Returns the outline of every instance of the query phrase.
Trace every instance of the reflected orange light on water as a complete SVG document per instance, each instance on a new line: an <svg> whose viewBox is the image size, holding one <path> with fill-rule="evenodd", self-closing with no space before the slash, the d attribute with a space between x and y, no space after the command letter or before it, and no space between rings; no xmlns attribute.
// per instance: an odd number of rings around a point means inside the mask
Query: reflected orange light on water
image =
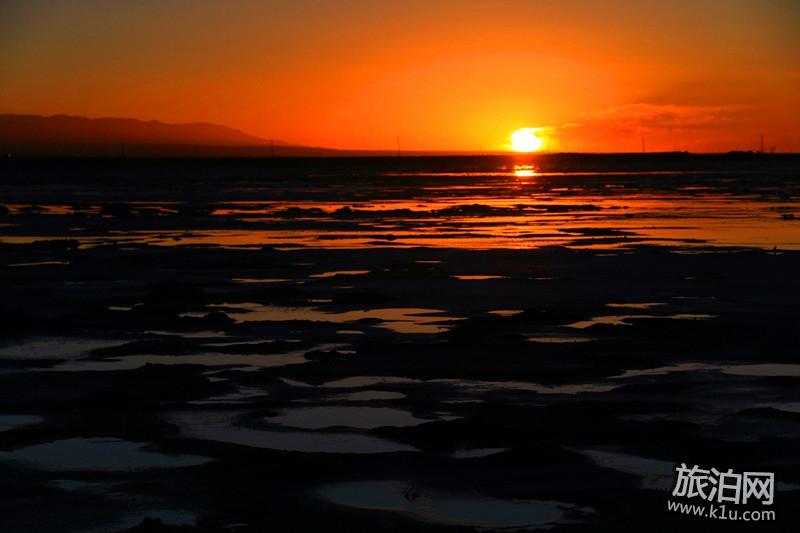
<svg viewBox="0 0 800 533"><path fill-rule="evenodd" d="M519 178L528 177L533 177L538 175L537 169L532 165L514 165L514 173L515 177Z"/></svg>

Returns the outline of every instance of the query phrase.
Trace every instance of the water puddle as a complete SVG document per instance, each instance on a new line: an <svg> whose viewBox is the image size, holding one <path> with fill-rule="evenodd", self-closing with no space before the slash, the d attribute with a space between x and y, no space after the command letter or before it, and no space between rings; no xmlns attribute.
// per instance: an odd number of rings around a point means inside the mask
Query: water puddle
<svg viewBox="0 0 800 533"><path fill-rule="evenodd" d="M722 367L718 365L696 362L688 362L673 365L644 369L635 369L627 370L622 374L612 377L612 379L623 379L635 377L662 375L673 373L682 372L709 371L719 371Z"/></svg>
<svg viewBox="0 0 800 533"><path fill-rule="evenodd" d="M192 412L174 413L169 416L169 421L179 426L184 436L192 438L228 443L259 448L310 453L336 453L373 454L418 451L415 447L368 435L344 432L321 432L278 430L266 430L243 427L234 424L231 412Z"/></svg>
<svg viewBox="0 0 800 533"><path fill-rule="evenodd" d="M393 376L353 376L324 383L318 386L325 388L358 388L385 385L389 385L422 383L422 381L416 379Z"/></svg>
<svg viewBox="0 0 800 533"><path fill-rule="evenodd" d="M338 394L329 396L324 400L331 401L355 402L378 401L386 401L397 400L406 398L405 394L399 392L375 390L366 390L357 392Z"/></svg>
<svg viewBox="0 0 800 533"><path fill-rule="evenodd" d="M141 524L145 518L148 518L160 520L163 525L176 527L185 526L192 526L196 523L197 517L196 513L186 510L158 509L152 509L126 514L113 524L88 530L86 533L104 533L110 531L126 531Z"/></svg>
<svg viewBox="0 0 800 533"><path fill-rule="evenodd" d="M660 319L683 320L705 320L715 318L715 315L705 314L680 313L669 315L616 315L600 316L594 317L589 320L576 322L565 326L578 329L585 329L597 324L602 324L620 326L628 326L632 325L629 321L633 319Z"/></svg>
<svg viewBox="0 0 800 533"><path fill-rule="evenodd" d="M187 332L182 332L159 330L147 330L143 333L150 335L176 337L180 337L188 339L221 338L226 338L228 335L224 331L206 330Z"/></svg>
<svg viewBox="0 0 800 533"><path fill-rule="evenodd" d="M628 370L619 376L613 376L614 379L621 379L633 377L660 375L679 372L710 371L717 371L727 375L762 377L800 377L800 364L776 363L743 364L729 365L723 365L698 362L689 362L647 369L638 369Z"/></svg>
<svg viewBox="0 0 800 533"><path fill-rule="evenodd" d="M597 393L607 392L620 387L616 384L587 383L585 384L543 385L531 382L505 381L488 381L444 378L428 380L421 380L396 376L354 376L321 384L319 387L326 388L352 388L371 387L385 385L404 385L427 384L443 385L471 393L480 393L505 390L514 391L527 391L542 394L566 394ZM298 385L303 382L293 382Z"/></svg>
<svg viewBox="0 0 800 533"><path fill-rule="evenodd" d="M613 308L619 308L642 309L649 309L660 306L666 305L666 302L644 302L642 303L610 303L606 304L606 307Z"/></svg>
<svg viewBox="0 0 800 533"><path fill-rule="evenodd" d="M534 392L540 394L560 394L573 395L587 393L604 393L618 388L618 385L599 384L591 383L584 384L544 385L530 382L500 381L460 380L448 379L431 380L432 383L450 384L456 388L469 392L478 393L490 391L523 391Z"/></svg>
<svg viewBox="0 0 800 533"><path fill-rule="evenodd" d="M459 459L480 458L498 454L507 451L509 448L476 448L472 449L461 449L454 452L451 457L455 459Z"/></svg>
<svg viewBox="0 0 800 533"><path fill-rule="evenodd" d="M0 358L19 359L74 359L80 357L93 350L120 345L120 340L80 338L60 337L35 337L16 343L5 343L0 346Z"/></svg>
<svg viewBox="0 0 800 533"><path fill-rule="evenodd" d="M195 405L208 405L231 404L237 404L248 403L257 397L264 396L268 393L262 389L253 387L245 387L241 386L237 391L222 395L209 397L203 400L196 400L187 402L188 404Z"/></svg>
<svg viewBox="0 0 800 533"><path fill-rule="evenodd" d="M31 415L8 414L6 415L0 415L0 432L7 431L19 428L38 424L42 422L43 418L39 416Z"/></svg>
<svg viewBox="0 0 800 533"><path fill-rule="evenodd" d="M388 426L397 427L405 427L418 425L433 421L430 419L419 418L407 411L393 408L377 407L328 406L297 408L284 410L281 414L266 419L270 423L300 429L319 429L337 427L344 427L360 429L371 429Z"/></svg>
<svg viewBox="0 0 800 533"><path fill-rule="evenodd" d="M769 403L758 404L753 407L772 408L778 410L792 413L796 413L800 414L800 402L775 402Z"/></svg>
<svg viewBox="0 0 800 533"><path fill-rule="evenodd" d="M25 463L40 469L58 471L81 470L122 471L155 468L173 468L199 465L209 462L210 458L191 455L169 455L143 450L147 443L140 443L111 438L71 438L25 447L9 452L0 452L0 460Z"/></svg>
<svg viewBox="0 0 800 533"><path fill-rule="evenodd" d="M562 344L583 343L592 341L592 338L571 336L543 336L539 337L531 337L527 339L530 342L550 344Z"/></svg>
<svg viewBox="0 0 800 533"><path fill-rule="evenodd" d="M238 322L269 321L288 321L295 320L345 323L366 320L376 320L380 321L376 326L390 329L398 333L425 334L439 333L449 328L438 323L447 320L456 320L456 318L445 315L443 310L422 308L386 308L333 312L323 311L310 307L285 307L266 305L255 303L239 303L235 304L211 304L209 308L223 311Z"/></svg>
<svg viewBox="0 0 800 533"><path fill-rule="evenodd" d="M731 375L746 376L771 377L800 377L800 364L790 364L767 363L763 364L747 364L724 367L722 373Z"/></svg>
<svg viewBox="0 0 800 533"><path fill-rule="evenodd" d="M642 457L624 453L601 450L575 450L593 460L598 466L637 476L641 479L642 487L651 490L668 490L672 488L674 478L673 463L666 461Z"/></svg>
<svg viewBox="0 0 800 533"><path fill-rule="evenodd" d="M505 317L514 316L523 313L524 311L520 309L502 309L498 310L493 310L488 313L492 315Z"/></svg>
<svg viewBox="0 0 800 533"><path fill-rule="evenodd" d="M48 266L59 266L68 265L71 263L68 261L51 260L53 261L26 262L22 263L18 263L8 264L7 267L25 267Z"/></svg>
<svg viewBox="0 0 800 533"><path fill-rule="evenodd" d="M492 280L499 279L506 279L506 276L494 275L455 275L454 278L459 280L472 281Z"/></svg>
<svg viewBox="0 0 800 533"><path fill-rule="evenodd" d="M566 514L572 510L580 510L573 505L552 501L522 500L502 500L474 493L458 494L415 487L400 481L370 481L341 483L323 486L317 489L317 494L324 499L336 504L361 509L378 510L402 513L422 521L451 525L482 528L550 528L566 518ZM579 509L584 512L590 509Z"/></svg>
<svg viewBox="0 0 800 533"><path fill-rule="evenodd" d="M263 284L280 283L292 281L293 280L281 278L232 278L233 283L252 284Z"/></svg>
<svg viewBox="0 0 800 533"><path fill-rule="evenodd" d="M64 362L55 366L50 370L61 371L121 371L138 369L148 364L169 365L199 365L211 367L220 366L233 366L253 369L262 368L268 368L298 364L305 364L307 360L304 355L308 350L271 355L250 354L230 354L212 353L185 355L135 355L99 360L81 360Z"/></svg>
<svg viewBox="0 0 800 533"><path fill-rule="evenodd" d="M342 270L338 271L330 271L317 274L313 274L308 277L312 278L330 278L338 276L356 276L369 274L371 272L368 270Z"/></svg>
<svg viewBox="0 0 800 533"><path fill-rule="evenodd" d="M197 365L211 367L232 366L247 370L253 370L308 363L305 355L311 351L320 350L327 351L339 349L348 345L338 344L324 344L309 348L291 351L279 354L230 354L213 352L196 354L174 355L146 354L111 357L100 360L85 359L65 361L47 370L64 371L114 371L133 370L149 364L170 365ZM240 346L247 343L229 342L215 343L216 346Z"/></svg>

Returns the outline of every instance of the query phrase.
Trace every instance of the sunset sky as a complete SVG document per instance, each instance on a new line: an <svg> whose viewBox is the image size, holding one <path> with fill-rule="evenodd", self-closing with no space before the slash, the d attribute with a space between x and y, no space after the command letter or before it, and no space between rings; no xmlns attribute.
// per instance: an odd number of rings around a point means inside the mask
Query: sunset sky
<svg viewBox="0 0 800 533"><path fill-rule="evenodd" d="M775 145L778 151L800 151L800 3L794 0L554 1L421 1L295 0L282 2L177 0L141 1L75 0L60 2L30 0L0 2L0 113L71 114L93 117L114 116L177 122L213 121L260 136L309 145L359 149L394 149L398 136L404 150L498 150L508 148L510 132L523 127L540 128L545 150L590 151L638 151L645 136L648 150L713 151L756 148L763 132L767 149Z"/></svg>

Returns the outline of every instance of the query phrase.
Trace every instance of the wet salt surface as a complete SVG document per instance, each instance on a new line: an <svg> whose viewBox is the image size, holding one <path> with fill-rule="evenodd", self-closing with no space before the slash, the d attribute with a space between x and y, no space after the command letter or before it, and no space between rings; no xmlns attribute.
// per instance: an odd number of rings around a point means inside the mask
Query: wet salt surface
<svg viewBox="0 0 800 533"><path fill-rule="evenodd" d="M475 493L451 493L412 486L401 481L366 481L341 483L322 486L315 491L318 496L335 504L356 508L401 513L421 521L452 525L483 528L519 528L538 529L551 527L565 518L567 511L591 512L591 509L580 509L573 505L554 501L520 500L506 500L494 498Z"/></svg>
<svg viewBox="0 0 800 533"><path fill-rule="evenodd" d="M181 428L181 433L187 437L259 448L310 453L333 453L372 454L419 451L415 447L368 435L352 432L323 432L258 429L239 426L234 423L234 413L218 411L173 412L167 419Z"/></svg>
<svg viewBox="0 0 800 533"><path fill-rule="evenodd" d="M433 421L434 419L419 418L407 411L393 408L377 407L322 406L316 407L286 409L276 416L266 418L269 423L301 429L320 429L334 427L345 427L361 429L370 429L389 426L396 427L414 426Z"/></svg>
<svg viewBox="0 0 800 533"><path fill-rule="evenodd" d="M76 470L123 471L153 468L169 468L193 466L210 462L210 458L192 455L171 455L143 450L147 443L139 443L110 438L71 438L21 448L8 452L0 452L0 461L16 462L28 464L36 468L55 471Z"/></svg>

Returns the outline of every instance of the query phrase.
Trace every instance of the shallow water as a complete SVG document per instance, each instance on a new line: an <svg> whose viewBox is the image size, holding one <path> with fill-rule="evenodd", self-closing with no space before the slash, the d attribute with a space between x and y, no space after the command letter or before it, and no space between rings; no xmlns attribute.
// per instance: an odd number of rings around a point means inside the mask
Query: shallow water
<svg viewBox="0 0 800 533"><path fill-rule="evenodd" d="M795 182L784 178L793 174L791 164L784 170L767 164L757 173L736 170L611 172L599 162L595 171L553 172L506 158L487 158L482 161L448 161L449 171L426 169L427 161L406 163L423 165L416 171L397 171L395 162L353 163L353 168L318 168L304 159L292 168L293 180L277 173L264 183L238 181L240 175L261 174L265 168L254 169L250 163L229 164L235 175L215 182L213 209L197 224L174 224L174 219L189 220L168 198L154 198L123 204L130 209L123 215L109 214L105 225L96 224L99 204L86 211L51 199L34 204L23 199L4 202L9 211L7 224L0 226L0 242L31 242L36 240L74 238L89 247L106 243L145 243L158 246L207 245L224 247L337 248L369 248L378 243L391 247L526 248L546 246L621 248L636 244L743 246L765 249L800 249L800 223ZM124 233L110 228L119 215L125 217L129 226ZM30 224L38 218L47 218L49 225ZM318 274L336 276L336 270ZM111 194L115 201L126 196Z"/></svg>

